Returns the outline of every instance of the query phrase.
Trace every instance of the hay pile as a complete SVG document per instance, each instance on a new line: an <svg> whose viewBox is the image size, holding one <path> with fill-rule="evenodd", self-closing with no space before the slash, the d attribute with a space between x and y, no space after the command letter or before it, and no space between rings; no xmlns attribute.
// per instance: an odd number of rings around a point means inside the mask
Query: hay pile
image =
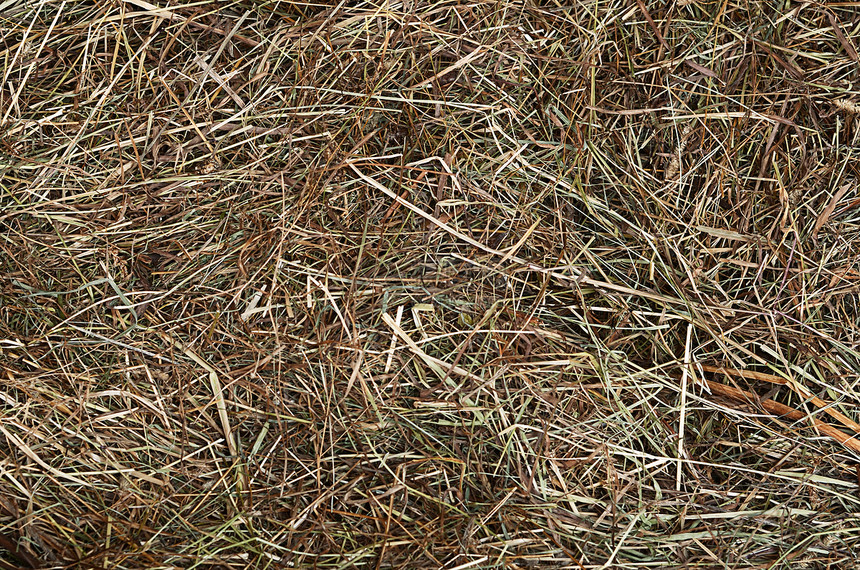
<svg viewBox="0 0 860 570"><path fill-rule="evenodd" d="M533 568L850 568L860 541L860 424L860 194L857 190L860 22L856 7L781 1L573 2L195 2L0 0L0 568Z"/></svg>

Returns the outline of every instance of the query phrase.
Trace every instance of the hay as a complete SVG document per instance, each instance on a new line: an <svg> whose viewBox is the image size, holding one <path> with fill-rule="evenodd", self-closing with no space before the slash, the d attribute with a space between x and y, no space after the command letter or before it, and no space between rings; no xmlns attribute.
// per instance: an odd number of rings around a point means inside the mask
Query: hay
<svg viewBox="0 0 860 570"><path fill-rule="evenodd" d="M0 1L0 451L0 567L103 568L532 568L849 568L857 564L860 372L860 197L856 186L859 22L854 6L779 2L381 2L149 3L141 0L20 2Z"/></svg>

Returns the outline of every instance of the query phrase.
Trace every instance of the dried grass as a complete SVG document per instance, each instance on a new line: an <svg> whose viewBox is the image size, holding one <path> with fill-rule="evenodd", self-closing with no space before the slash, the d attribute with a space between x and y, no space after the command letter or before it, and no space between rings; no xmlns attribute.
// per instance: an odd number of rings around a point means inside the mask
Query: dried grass
<svg viewBox="0 0 860 570"><path fill-rule="evenodd" d="M653 2L247 2L149 3L142 0L0 2L0 401L0 568L483 568L854 568L860 533L858 406L860 402L860 196L857 189L860 19L854 4L713 1Z"/></svg>

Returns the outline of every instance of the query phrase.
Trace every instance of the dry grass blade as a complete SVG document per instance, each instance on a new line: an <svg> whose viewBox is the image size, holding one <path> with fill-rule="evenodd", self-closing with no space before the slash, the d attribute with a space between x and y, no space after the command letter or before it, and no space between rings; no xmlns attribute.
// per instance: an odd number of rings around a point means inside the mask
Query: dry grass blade
<svg viewBox="0 0 860 570"><path fill-rule="evenodd" d="M763 381L779 385L787 385L799 395L810 402L846 427L852 430L855 434L860 435L860 424L849 418L835 409L829 404L817 397L809 394L803 387L794 382L768 374L754 371L727 369L713 366L703 365L700 367L707 372L717 373L721 372L730 375L750 379Z"/></svg>
<svg viewBox="0 0 860 570"><path fill-rule="evenodd" d="M0 568L700 568L858 568L860 386L859 21L855 5L779 1L565 2L450 1L168 2L157 0L0 0Z"/></svg>
<svg viewBox="0 0 860 570"><path fill-rule="evenodd" d="M849 435L807 414L775 401L769 400L759 400L761 407L770 413L777 414L795 420L805 420L809 419L815 428L822 433L834 439L852 451L860 452L860 440L857 439L857 435ZM708 382L708 386L714 393L740 401L752 403L758 400L753 393L715 382Z"/></svg>

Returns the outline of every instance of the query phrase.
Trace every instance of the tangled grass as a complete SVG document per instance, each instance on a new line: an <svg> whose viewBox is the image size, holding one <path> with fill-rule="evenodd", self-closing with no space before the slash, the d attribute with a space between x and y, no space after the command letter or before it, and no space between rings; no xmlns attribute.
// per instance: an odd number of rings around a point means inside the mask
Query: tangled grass
<svg viewBox="0 0 860 570"><path fill-rule="evenodd" d="M559 1L210 2L151 4L143 0L0 1L0 568L852 568L860 540L860 309L860 195L857 190L860 21L856 5L767 0Z"/></svg>

